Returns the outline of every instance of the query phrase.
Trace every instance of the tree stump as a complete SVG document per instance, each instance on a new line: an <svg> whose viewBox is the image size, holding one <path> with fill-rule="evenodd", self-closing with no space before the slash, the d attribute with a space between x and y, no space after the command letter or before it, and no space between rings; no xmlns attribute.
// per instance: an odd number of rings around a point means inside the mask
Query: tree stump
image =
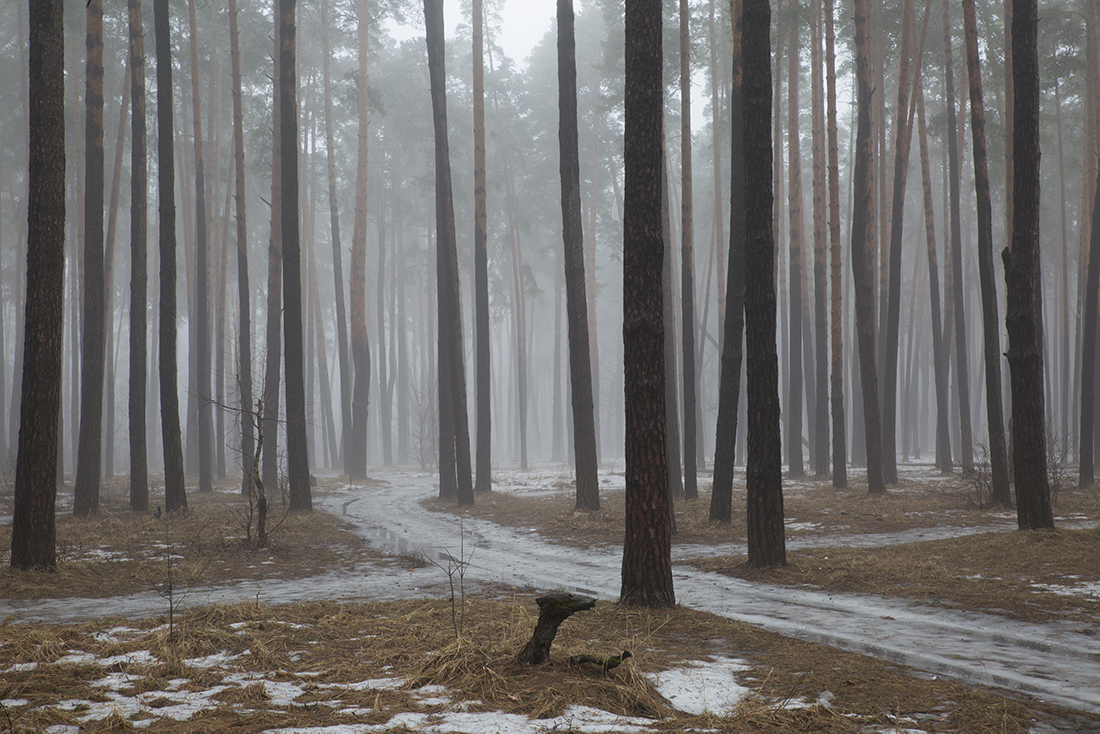
<svg viewBox="0 0 1100 734"><path fill-rule="evenodd" d="M532 637L516 658L517 662L524 664L541 664L549 658L550 648L559 627L566 619L576 613L594 608L597 599L560 592L556 592L536 599L540 612Z"/></svg>

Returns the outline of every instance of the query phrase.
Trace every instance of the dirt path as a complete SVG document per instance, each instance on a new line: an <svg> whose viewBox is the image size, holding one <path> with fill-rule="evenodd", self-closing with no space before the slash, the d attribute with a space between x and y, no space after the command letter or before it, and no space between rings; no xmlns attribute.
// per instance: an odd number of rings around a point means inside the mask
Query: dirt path
<svg viewBox="0 0 1100 734"><path fill-rule="evenodd" d="M951 610L875 596L818 592L749 582L678 566L673 568L679 604L754 624L783 634L877 657L974 684L998 686L1085 711L1100 711L1100 635L1080 624L1028 624L988 614ZM534 528L505 528L486 521L424 510L419 501L437 493L435 476L394 472L378 476L380 486L355 486L315 497L316 505L352 522L364 537L396 554L421 554L446 566L449 558L468 560L467 585L506 584L543 590L561 588L612 601L619 596L620 550L571 548L542 541ZM446 575L434 566L416 569L366 564L352 573L330 574L294 581L273 580L180 591L173 603L190 607L255 598L269 604L315 599L381 600L449 594ZM167 612L168 600L153 592L111 599L59 599L25 602L0 600L0 621L78 622L105 615L145 616ZM893 543L913 539L899 533ZM884 534L875 544L892 541Z"/></svg>
<svg viewBox="0 0 1100 734"><path fill-rule="evenodd" d="M674 571L678 602L686 606L754 624L797 638L828 644L976 684L998 686L1066 706L1100 712L1100 641L1093 630L1082 630L1080 624L1028 624L982 613L963 612L870 595L836 594L752 583L677 566ZM477 519L456 520L452 515L423 510L418 501L437 492L431 476L388 474L389 486L351 489L322 500L325 508L354 522L369 538L402 553L416 549L445 564L448 556L469 560L467 579L532 587L539 589L562 588L613 600L619 596L620 551L574 549L542 542L534 529L505 528Z"/></svg>

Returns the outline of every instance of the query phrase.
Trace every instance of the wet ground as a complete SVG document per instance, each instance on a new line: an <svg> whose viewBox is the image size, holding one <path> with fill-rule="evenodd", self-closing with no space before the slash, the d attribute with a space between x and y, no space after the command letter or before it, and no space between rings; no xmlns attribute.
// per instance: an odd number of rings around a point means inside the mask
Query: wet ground
<svg viewBox="0 0 1100 734"><path fill-rule="evenodd" d="M753 624L794 637L818 642L907 665L932 676L943 675L976 684L1000 687L1080 710L1100 711L1100 628L1096 625L1023 623L988 614L960 611L876 596L820 592L748 582L675 565L676 600L682 605ZM408 569L365 564L354 573L328 574L303 580L251 582L182 591L174 603L189 606L254 599L270 604L320 598L374 600L449 595L449 581L465 584L469 594L475 587L505 585L541 590L565 589L612 601L619 596L620 550L571 548L545 542L534 528L502 527L486 521L424 510L420 502L438 492L435 475L378 471L375 486L349 486L315 497L315 505L351 521L366 540L392 553L411 557ZM0 601L0 620L74 622L104 615L144 616L165 612L169 601L152 592L108 600L62 599L29 602ZM947 528L853 536L823 536L803 539L805 545L838 544L882 545L1000 529L999 524L980 528ZM674 553L674 558L701 554L698 545ZM417 555L435 562L416 569L411 559ZM730 553L734 545L715 547L714 552Z"/></svg>

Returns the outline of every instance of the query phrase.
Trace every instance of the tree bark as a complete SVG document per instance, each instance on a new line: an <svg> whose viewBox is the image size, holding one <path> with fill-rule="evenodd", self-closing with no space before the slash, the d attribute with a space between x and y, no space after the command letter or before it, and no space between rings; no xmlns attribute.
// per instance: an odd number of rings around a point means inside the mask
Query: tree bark
<svg viewBox="0 0 1100 734"><path fill-rule="evenodd" d="M695 341L694 266L694 240L693 217L690 51L690 37L688 0L680 0L679 11L681 115L681 291L683 375L683 449L684 494L687 500L698 498L697 477L697 419L698 383L694 359Z"/></svg>
<svg viewBox="0 0 1100 734"><path fill-rule="evenodd" d="M1013 194L1014 206L1012 248L1001 253L1005 262L1007 297L1006 322L1009 338L1009 360L1012 395L1012 438L1018 524L1021 529L1050 529L1054 528L1047 469L1043 390L1043 360L1035 295L1039 269L1040 148L1039 137L1039 103L1040 95L1037 47L1037 0L1013 0L1012 43L1014 88L1013 115L1015 123L1013 153L1015 160Z"/></svg>
<svg viewBox="0 0 1100 734"><path fill-rule="evenodd" d="M103 19L102 0L91 0L87 5L85 131L84 236L83 331L82 338L80 435L73 505L73 515L84 516L98 513L101 466L103 385L104 377L104 286L103 263L104 226L103 73Z"/></svg>
<svg viewBox="0 0 1100 734"><path fill-rule="evenodd" d="M476 425L475 493L491 491L492 482L491 355L490 347L491 334L489 307L487 237L487 198L485 134L484 43L483 0L473 0L472 6L474 161L474 195L475 201L474 236L475 325L476 375Z"/></svg>
<svg viewBox="0 0 1100 734"><path fill-rule="evenodd" d="M725 302L724 335L721 355L718 414L716 426L713 483L709 516L710 521L732 522L732 490L742 366L742 346L745 327L745 215L746 173L744 156L742 86L742 0L731 0L731 13L733 32L730 107L729 115L731 130L730 229L727 290Z"/></svg>
<svg viewBox="0 0 1100 734"><path fill-rule="evenodd" d="M597 455L593 395L592 366L589 343L583 234L581 221L578 132L577 128L576 49L572 0L557 0L558 38L559 136L563 248L570 372L570 389L573 420L573 443L576 478L575 511L594 511L600 508L597 472Z"/></svg>
<svg viewBox="0 0 1100 734"><path fill-rule="evenodd" d="M473 485L470 455L462 329L461 304L446 108L446 80L444 64L444 32L442 0L424 0L435 143L437 252L440 361L439 365L441 385L445 380L449 395L440 390L441 416L440 445L452 441L455 469L455 495L460 506L474 503ZM449 401L453 424L452 433L449 437L444 433L442 424L443 404L445 397Z"/></svg>
<svg viewBox="0 0 1100 734"><path fill-rule="evenodd" d="M366 479L367 429L370 375L370 353L366 322L366 249L368 166L368 101L367 48L369 29L369 12L367 0L358 0L358 158L355 194L355 208L350 266L350 311L351 345L354 374L351 410L351 423L350 444L344 447L345 468L350 477L356 479Z"/></svg>
<svg viewBox="0 0 1100 734"><path fill-rule="evenodd" d="M1082 347L1082 374L1087 377L1081 383L1079 437L1079 487L1086 487L1094 482L1095 380L1088 378L1096 372L1097 317L1098 303L1100 293L1100 174L1098 174L1092 214L1092 223L1085 289Z"/></svg>
<svg viewBox="0 0 1100 734"><path fill-rule="evenodd" d="M859 362L862 390L864 423L866 434L868 493L881 494L885 492L876 363L872 253L874 237L874 222L871 212L870 178L872 162L871 112L872 96L869 50L867 0L855 0L855 27L857 94L857 127L855 155L851 254L854 281Z"/></svg>
<svg viewBox="0 0 1100 734"><path fill-rule="evenodd" d="M148 466L146 436L147 354L147 227L148 183L144 40L140 0L128 0L129 48L131 87L131 219L129 378L128 424L129 442L129 497L131 512L144 512L148 510Z"/></svg>
<svg viewBox="0 0 1100 734"><path fill-rule="evenodd" d="M1009 489L1001 387L999 319L994 269L992 237L992 213L985 133L985 118L974 0L963 0L963 8L967 55L977 208L979 277L982 295L987 417L988 425L992 500L995 505L1008 506L1011 501Z"/></svg>
<svg viewBox="0 0 1100 734"><path fill-rule="evenodd" d="M846 420L844 404L843 367L843 296L840 219L838 134L837 126L835 56L834 39L834 18L832 0L825 0L825 24L824 33L826 50L827 122L828 150L830 264L831 289L830 300L832 358L830 379L831 385L830 395L833 436L832 447L832 459L833 487L844 489L847 485L846 460Z"/></svg>
<svg viewBox="0 0 1100 734"><path fill-rule="evenodd" d="M36 335L25 344L11 544L11 567L19 570L56 568L55 517L63 326L64 257L66 205L65 194L64 37L62 0L37 0L29 5L29 119L27 281L24 333Z"/></svg>
<svg viewBox="0 0 1100 734"><path fill-rule="evenodd" d="M154 0L154 24L157 66L158 174L160 274L159 337L158 351L162 433L165 479L165 511L169 513L187 508L177 385L177 305L176 230L172 66L168 0Z"/></svg>
<svg viewBox="0 0 1100 734"><path fill-rule="evenodd" d="M280 76L280 24L276 19L274 31L274 103L272 109L272 158L270 222L270 234L268 255L267 316L265 330L267 350L262 395L263 426L258 437L261 441L262 483L274 492L279 488L278 438L282 350L281 327L282 301L282 231L280 213L282 208L281 165L281 105L279 101L281 87L277 82Z"/></svg>
<svg viewBox="0 0 1100 734"><path fill-rule="evenodd" d="M789 476L796 479L804 476L802 448L803 374L802 350L803 338L802 330L803 296L801 285L803 274L804 231L802 175L799 116L799 21L792 17L789 30L788 56L788 185L789 227L789 348L788 352L789 390L786 408L787 420L787 455ZM797 6L792 5L792 10L797 13Z"/></svg>
<svg viewBox="0 0 1100 734"><path fill-rule="evenodd" d="M747 370L747 504L748 564L753 567L786 565L783 511L776 339L774 268L775 246L772 219L773 200L770 175L772 170L770 43L770 8L767 0L744 0L742 26L743 94L743 140L745 175L745 303Z"/></svg>
<svg viewBox="0 0 1100 734"><path fill-rule="evenodd" d="M827 256L827 189L826 178L822 35L821 7L816 2L813 7L811 58L811 75L813 192L814 288L816 399L814 408L815 442L814 454L811 458L815 475L820 478L827 476L829 463L828 305Z"/></svg>
<svg viewBox="0 0 1100 734"><path fill-rule="evenodd" d="M948 0L944 0L944 26L946 94L950 205L950 236L955 346L956 376L956 387L958 394L960 422L961 465L965 471L973 471L972 426L971 422L964 294L960 198L960 172L954 89L954 70Z"/></svg>
<svg viewBox="0 0 1100 734"><path fill-rule="evenodd" d="M661 271L663 257L661 199L664 182L662 148L663 137L662 24L660 0L628 0L626 7L625 87L623 292L624 296L624 379L626 434L626 519L620 603L664 609L675 604L671 567L671 536L668 491L669 472L667 456L665 409Z"/></svg>
<svg viewBox="0 0 1100 734"><path fill-rule="evenodd" d="M346 449L351 445L352 410L351 405L351 379L348 350L348 334L342 262L343 254L341 242L335 166L336 153L334 140L330 67L330 21L328 0L323 0L321 9L322 17L322 71L324 79L325 130L331 239L333 252L333 268L336 311L336 337L338 353L340 381L341 441L338 454L341 458L341 466L346 469L347 457Z"/></svg>

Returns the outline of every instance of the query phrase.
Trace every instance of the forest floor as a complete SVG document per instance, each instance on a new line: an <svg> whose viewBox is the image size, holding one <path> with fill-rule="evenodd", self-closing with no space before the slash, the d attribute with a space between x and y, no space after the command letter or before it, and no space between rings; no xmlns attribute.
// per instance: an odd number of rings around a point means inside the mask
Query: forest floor
<svg viewBox="0 0 1100 734"><path fill-rule="evenodd" d="M678 503L677 584L682 604L669 612L650 612L603 602L563 624L549 665L531 668L512 664L535 622L535 596L572 568L574 589L607 599L622 527L622 467L601 473L603 510L573 515L567 469L542 467L533 471L498 471L493 492L467 511L430 500L431 476L393 473L363 487L323 476L314 496L318 511L304 516L272 511L272 546L259 550L246 540L247 504L229 483L208 496L189 491L190 510L181 518L129 513L122 482L105 486L98 518L71 518L71 493L62 493L58 519L59 567L54 574L16 574L0 556L0 730L74 732L140 727L155 731L296 731L334 734L381 731L481 732L604 731L1100 731L1100 705L1058 699L1006 679L999 687L961 683L890 653L868 644L868 656L761 628L706 604L697 579L720 578L769 590L777 585L933 601L943 615L970 609L992 610L999 619L1076 625L1074 632L1095 640L1098 531L1100 500L1095 492L1061 492L1055 507L1061 523L1083 526L1042 535L1013 532L1011 516L974 510L959 479L907 472L902 489L877 500L810 480L786 483L790 567L756 577L743 567L743 515L724 528L706 523L707 480L700 500ZM571 654L609 655L624 648L635 656L607 673L567 663ZM527 552L546 577L537 578L511 559ZM461 515L447 537L430 519ZM10 546L10 518L0 524L0 548ZM0 517L10 515L11 497L0 493ZM1100 663L1089 647L1086 665Z"/></svg>

